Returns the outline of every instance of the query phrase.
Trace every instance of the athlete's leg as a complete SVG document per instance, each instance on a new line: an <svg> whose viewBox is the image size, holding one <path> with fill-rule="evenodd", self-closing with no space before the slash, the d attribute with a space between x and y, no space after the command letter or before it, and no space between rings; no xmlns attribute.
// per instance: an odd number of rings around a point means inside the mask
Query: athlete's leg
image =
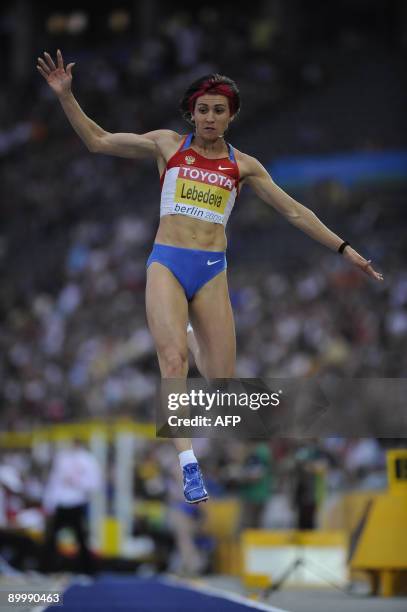
<svg viewBox="0 0 407 612"><path fill-rule="evenodd" d="M188 333L188 344L194 355L200 373L207 379L216 378L227 378L235 376L236 348L236 343L233 313L230 301L227 282L226 270L212 279L199 290L190 303L189 314L193 328L193 332Z"/></svg>
<svg viewBox="0 0 407 612"><path fill-rule="evenodd" d="M187 349L186 328L188 313L188 305L184 291L179 283L168 268L157 262L152 262L149 267L147 273L146 302L147 319L155 344L162 378L177 380L173 383L184 388L177 389L178 393L186 391L186 378L188 370L188 356ZM193 452L190 439L173 439L178 451L184 479L184 493L186 501L190 503L198 503L208 498L197 461Z"/></svg>
<svg viewBox="0 0 407 612"><path fill-rule="evenodd" d="M186 328L188 309L188 304L183 289L177 280L169 270L161 264L154 262L147 269L146 304L147 318L150 331L154 340L162 378L169 378L182 379L186 378L188 370ZM178 453L192 448L189 439L174 439Z"/></svg>

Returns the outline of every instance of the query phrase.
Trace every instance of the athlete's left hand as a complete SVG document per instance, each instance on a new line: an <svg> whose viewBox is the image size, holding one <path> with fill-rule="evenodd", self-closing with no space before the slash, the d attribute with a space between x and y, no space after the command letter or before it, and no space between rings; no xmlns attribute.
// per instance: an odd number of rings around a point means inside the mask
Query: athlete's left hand
<svg viewBox="0 0 407 612"><path fill-rule="evenodd" d="M351 247L347 245L343 253L344 258L348 260L351 263L359 268L369 276L376 280L381 281L385 280L382 274L374 270L371 264L372 260L367 260L364 258Z"/></svg>

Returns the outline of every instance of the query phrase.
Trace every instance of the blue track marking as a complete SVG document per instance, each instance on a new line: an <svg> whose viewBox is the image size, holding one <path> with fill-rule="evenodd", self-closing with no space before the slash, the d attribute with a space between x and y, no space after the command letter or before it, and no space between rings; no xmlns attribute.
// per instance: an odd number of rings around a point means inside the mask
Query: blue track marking
<svg viewBox="0 0 407 612"><path fill-rule="evenodd" d="M144 579L114 575L105 575L89 585L72 584L64 593L64 605L47 607L47 612L84 612L95 610L118 612L250 612L257 610L273 612L285 612L267 605L254 603L237 596L224 596L211 591L207 593L202 589L198 589L174 581L151 578Z"/></svg>

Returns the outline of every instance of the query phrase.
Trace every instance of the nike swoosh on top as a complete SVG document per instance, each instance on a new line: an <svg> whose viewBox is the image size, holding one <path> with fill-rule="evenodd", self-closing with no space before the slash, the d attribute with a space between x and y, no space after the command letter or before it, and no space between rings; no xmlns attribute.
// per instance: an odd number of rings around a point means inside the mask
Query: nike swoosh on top
<svg viewBox="0 0 407 612"><path fill-rule="evenodd" d="M220 170L231 170L234 168L230 167L226 167L220 166L217 168Z"/></svg>
<svg viewBox="0 0 407 612"><path fill-rule="evenodd" d="M219 260L211 261L207 260L207 265L209 266L219 262L223 260L220 259Z"/></svg>

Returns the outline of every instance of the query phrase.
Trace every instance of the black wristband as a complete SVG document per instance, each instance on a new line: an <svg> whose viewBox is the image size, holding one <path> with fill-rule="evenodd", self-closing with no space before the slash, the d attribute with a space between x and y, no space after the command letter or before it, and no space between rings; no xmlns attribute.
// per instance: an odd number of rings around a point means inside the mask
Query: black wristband
<svg viewBox="0 0 407 612"><path fill-rule="evenodd" d="M341 254L343 254L343 252L346 247L347 246L351 246L349 242L345 241L339 246L338 251Z"/></svg>

